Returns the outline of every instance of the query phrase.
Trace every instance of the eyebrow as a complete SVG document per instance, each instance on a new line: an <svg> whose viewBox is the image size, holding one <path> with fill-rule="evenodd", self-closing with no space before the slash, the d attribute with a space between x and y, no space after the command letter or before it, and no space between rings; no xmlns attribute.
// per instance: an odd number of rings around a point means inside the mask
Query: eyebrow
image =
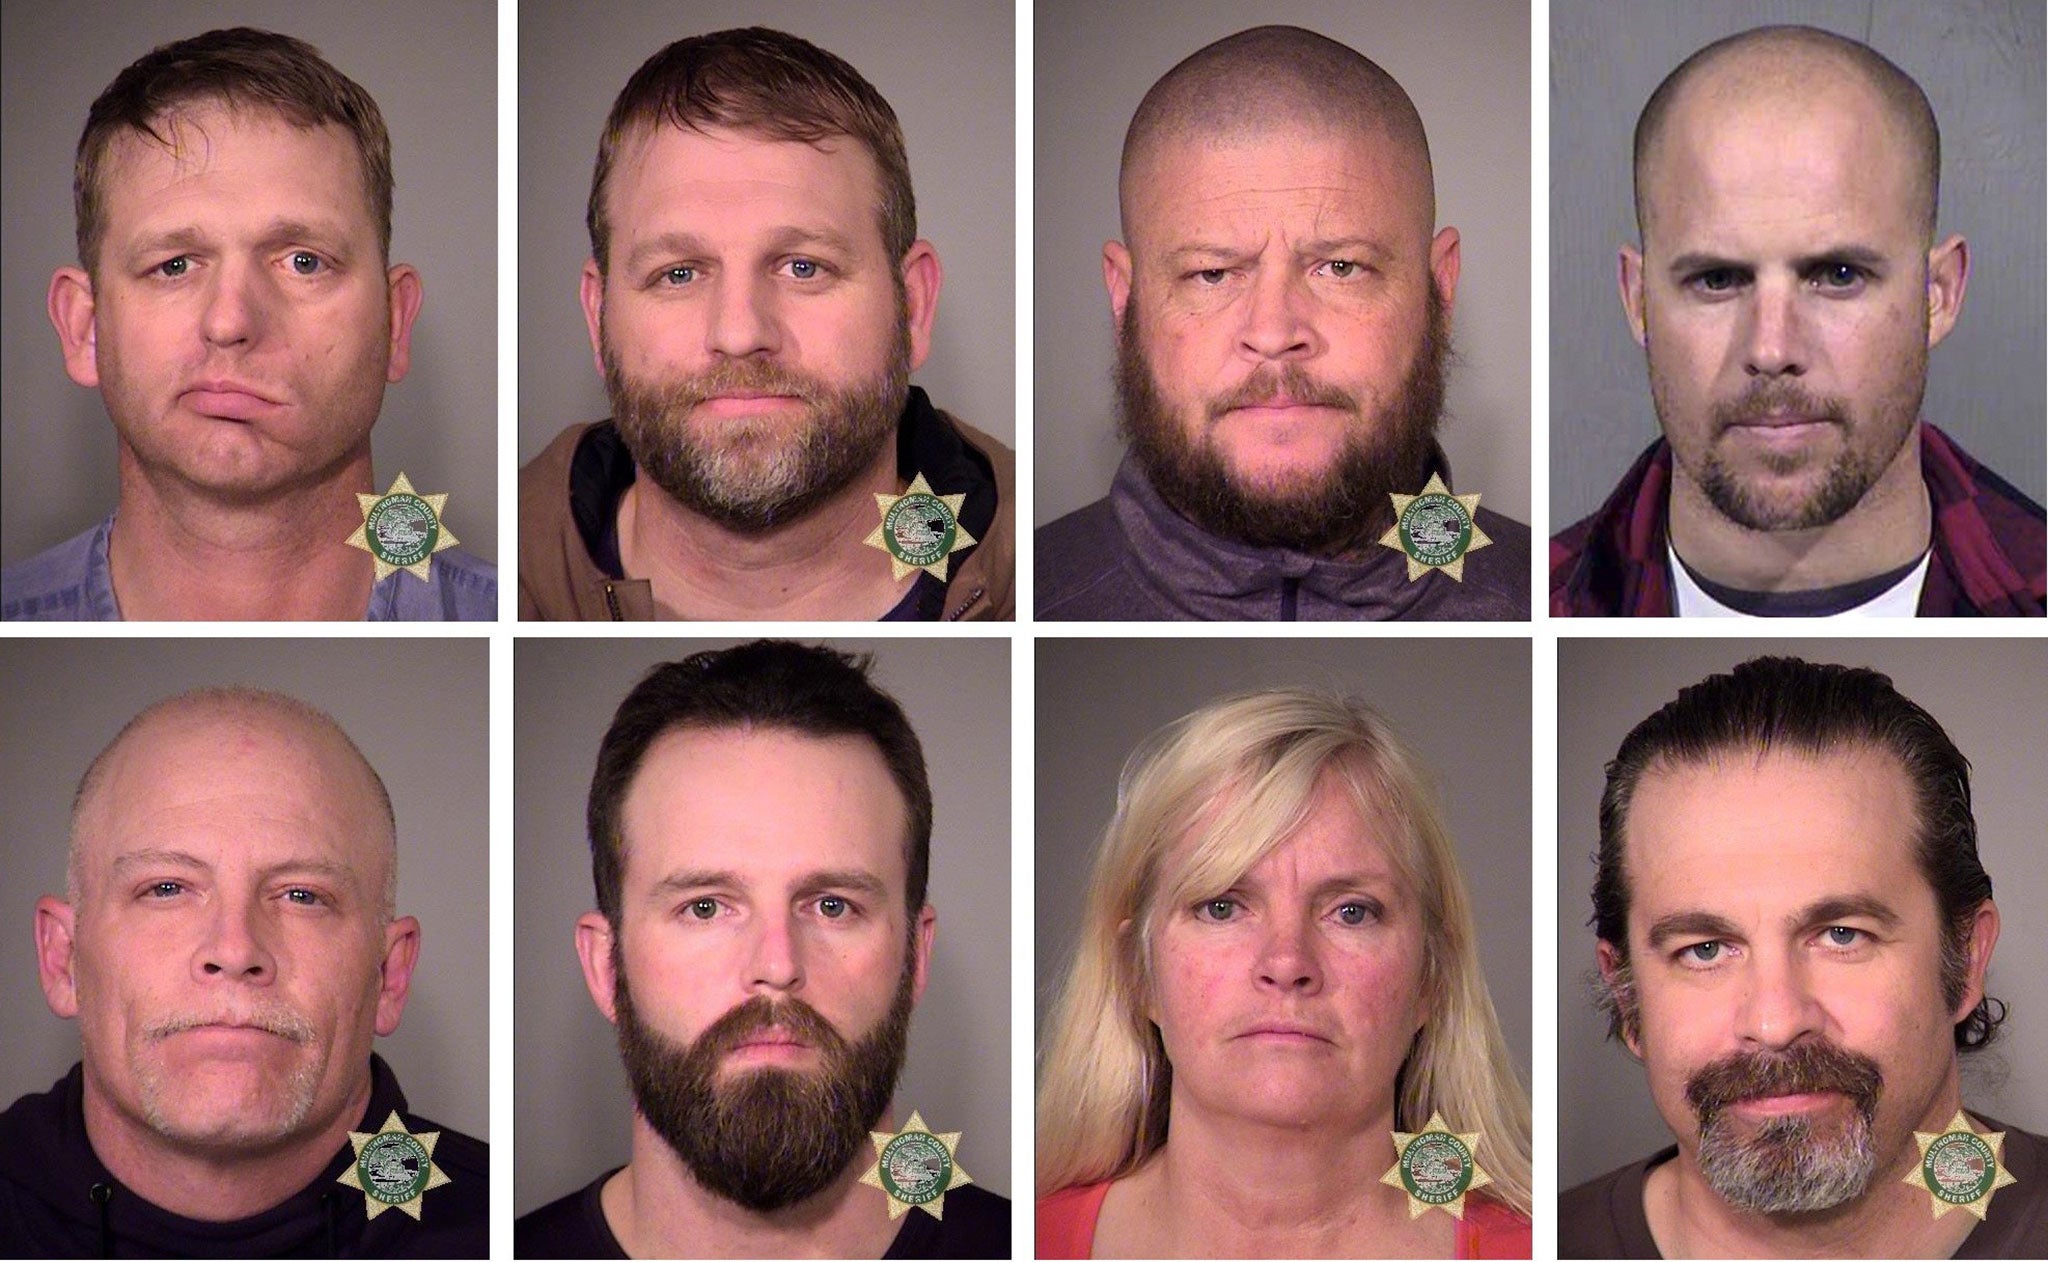
<svg viewBox="0 0 2048 1262"><path fill-rule="evenodd" d="M1817 267L1833 264L1846 263L1874 270L1882 269L1890 262L1881 251L1865 245L1845 244L1840 246L1799 256L1792 260L1793 270L1802 274ZM1682 275L1713 270L1755 270L1754 262L1733 259L1706 251L1695 251L1677 256L1666 266L1669 275Z"/></svg>
<svg viewBox="0 0 2048 1262"><path fill-rule="evenodd" d="M1648 935L1648 943L1654 949L1660 949L1673 939L1694 937L1707 938L1740 937L1740 930L1732 921L1712 913L1700 911L1684 911L1670 914L1659 918L1651 925Z"/></svg>
<svg viewBox="0 0 2048 1262"><path fill-rule="evenodd" d="M802 895L837 890L859 893L876 899L887 895L887 886L879 876L861 869L834 869L808 873L797 880L793 892ZM686 869L672 873L655 883L650 893L654 898L709 889L742 889L748 883L733 870Z"/></svg>
<svg viewBox="0 0 2048 1262"><path fill-rule="evenodd" d="M1853 895L1828 898L1816 901L1801 912L1797 921L1803 925L1832 923L1848 919L1869 919L1889 930L1897 929L1902 919L1890 906L1874 896L1864 895Z"/></svg>
<svg viewBox="0 0 2048 1262"><path fill-rule="evenodd" d="M1900 916L1882 900L1869 895L1849 895L1825 898L1815 901L1788 918L1787 923L1804 927L1862 918L1874 921L1887 930L1895 929L1901 922ZM1744 934L1734 922L1716 914L1702 911L1685 911L1661 917L1650 926L1648 944L1658 950L1672 940L1682 938L1739 938Z"/></svg>
<svg viewBox="0 0 2048 1262"><path fill-rule="evenodd" d="M685 230L677 230L658 234L635 243L625 256L625 265L629 271L639 271L657 258L702 258L716 255L717 251L701 236ZM852 238L833 229L819 227L789 226L776 231L766 242L767 251L773 253L807 247L851 255L859 252Z"/></svg>
<svg viewBox="0 0 2048 1262"><path fill-rule="evenodd" d="M110 873L115 876L139 868L159 867L193 869L209 872L215 870L212 863L186 851L154 847L131 851L116 857L110 867ZM309 874L352 883L356 877L356 869L340 861L310 857L293 857L260 868L258 875L266 879L293 874Z"/></svg>
<svg viewBox="0 0 2048 1262"><path fill-rule="evenodd" d="M335 249L348 238L346 230L337 224L278 217L265 225L257 235L256 242L261 247L273 247L296 241L314 242ZM218 238L194 225L182 225L142 235L130 247L133 253L151 254L169 250L187 251L213 246Z"/></svg>

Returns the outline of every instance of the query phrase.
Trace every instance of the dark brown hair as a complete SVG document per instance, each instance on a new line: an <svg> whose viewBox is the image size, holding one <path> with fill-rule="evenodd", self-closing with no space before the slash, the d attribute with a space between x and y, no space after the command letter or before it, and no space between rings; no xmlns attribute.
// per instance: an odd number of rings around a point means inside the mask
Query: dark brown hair
<svg viewBox="0 0 2048 1262"><path fill-rule="evenodd" d="M614 103L600 145L586 214L593 254L601 272L608 271L610 236L605 190L619 150L635 129L668 125L688 130L730 129L772 140L815 144L834 137L850 137L865 146L877 164L881 194L879 213L882 238L892 260L901 260L916 240L915 204L902 131L895 113L874 87L844 60L796 36L753 26L678 40L654 55L636 71Z"/></svg>
<svg viewBox="0 0 2048 1262"><path fill-rule="evenodd" d="M1777 747L1805 753L1868 749L1886 752L1900 764L1915 797L1918 833L1915 854L1921 874L1934 890L1944 925L1942 992L1951 1007L1961 999L1969 962L1967 947L1976 911L1992 894L1992 883L1979 858L1967 761L1932 715L1897 691L1888 677L1871 669L1812 663L1790 657L1762 657L1681 690L1677 698L1633 728L1608 766L1599 817L1600 836L1591 925L1627 962L1629 895L1624 846L1629 808L1640 781L1649 771L1701 764L1727 751L1767 752ZM1988 1043L2005 1017L2005 1004L1988 996L1953 1029L1956 1047L1967 1052ZM1603 999L1613 1037L1632 1031L1634 1005L1626 976Z"/></svg>
<svg viewBox="0 0 2048 1262"><path fill-rule="evenodd" d="M622 829L623 803L647 751L660 736L677 729L720 730L747 727L779 729L816 737L855 736L873 741L904 799L908 817L906 903L912 921L925 904L933 814L931 790L920 743L899 703L869 680L870 658L792 642L761 640L723 650L710 650L652 668L622 702L602 742L587 804L587 823L598 907L616 929L619 924L625 841Z"/></svg>
<svg viewBox="0 0 2048 1262"><path fill-rule="evenodd" d="M336 125L353 137L361 160L365 188L385 259L389 256L394 182L388 133L379 109L367 92L324 60L314 46L292 37L246 27L214 31L159 46L123 70L92 104L77 150L73 174L78 258L89 274L95 272L105 227L104 178L109 154L119 134L134 131L168 148L173 141L158 125L181 109L205 102L276 113L300 128Z"/></svg>

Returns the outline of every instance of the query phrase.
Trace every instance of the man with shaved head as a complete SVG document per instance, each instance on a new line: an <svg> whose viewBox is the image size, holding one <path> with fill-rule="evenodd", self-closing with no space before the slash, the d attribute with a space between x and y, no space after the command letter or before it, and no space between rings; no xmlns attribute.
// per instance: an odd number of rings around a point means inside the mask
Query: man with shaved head
<svg viewBox="0 0 2048 1262"><path fill-rule="evenodd" d="M133 719L87 769L74 800L66 897L38 900L34 928L42 986L53 1013L79 1021L82 1061L48 1093L22 1097L0 1119L0 1242L30 1256L486 1256L487 1148L412 1113L389 1066L371 1052L372 1039L399 1027L421 941L418 921L395 915L397 846L391 802L378 774L328 715L288 696L245 689L204 689L157 703Z"/></svg>
<svg viewBox="0 0 2048 1262"><path fill-rule="evenodd" d="M1906 73L1865 44L1807 27L1764 27L1728 37L1691 55L1653 92L1638 121L1633 155L1639 246L1620 250L1619 287L1632 332L1646 351L1653 403L1664 436L1640 457L1602 508L1552 540L1551 610L1556 615L1823 616L2042 615L2048 588L2043 510L1921 417L1929 353L1958 323L1971 257L1963 237L1937 233L1941 161L1938 124L1923 91Z"/></svg>
<svg viewBox="0 0 2048 1262"><path fill-rule="evenodd" d="M1422 122L1407 94L1385 70L1346 46L1298 27L1259 27L1217 41L1178 64L1145 95L1125 137L1119 187L1123 239L1104 245L1103 272L1119 334L1117 379L1122 430L1131 447L1108 496L1037 533L1038 617L1053 619L1247 619L1526 618L1527 528L1481 508L1476 525L1493 544L1464 558L1461 580L1433 573L1411 582L1405 557L1378 543L1394 524L1393 494L1414 495L1447 469L1435 436L1444 397L1444 360L1461 259L1457 229L1437 229L1432 169Z"/></svg>

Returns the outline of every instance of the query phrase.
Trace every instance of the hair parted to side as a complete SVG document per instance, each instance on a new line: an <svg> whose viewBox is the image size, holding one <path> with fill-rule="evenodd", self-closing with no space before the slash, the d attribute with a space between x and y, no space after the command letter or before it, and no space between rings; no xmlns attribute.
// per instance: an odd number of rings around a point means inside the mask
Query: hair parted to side
<svg viewBox="0 0 2048 1262"><path fill-rule="evenodd" d="M597 905L616 931L620 927L621 891L626 849L622 817L625 800L647 751L657 739L673 730L769 729L817 737L859 736L874 743L905 803L908 820L906 901L912 925L925 903L933 816L931 788L921 745L900 704L868 678L873 659L786 641L759 640L727 649L705 651L650 669L622 702L601 744L587 803L587 821Z"/></svg>
<svg viewBox="0 0 2048 1262"><path fill-rule="evenodd" d="M638 131L666 125L688 130L727 129L766 139L813 144L849 137L864 146L876 162L881 196L878 212L883 242L892 260L901 260L917 239L915 202L902 130L894 111L876 89L846 61L798 37L760 26L684 38L659 51L637 70L613 104L600 144L586 214L594 260L607 275L611 227L606 200L608 180L622 146Z"/></svg>
<svg viewBox="0 0 2048 1262"><path fill-rule="evenodd" d="M1596 1003L1609 1019L1609 1037L1633 1036L1638 1015L1629 960L1628 919L1631 899L1625 849L1630 804L1644 776L1708 763L1730 754L1760 758L1779 749L1807 756L1873 750L1891 756L1907 777L1916 805L1916 858L1920 874L1933 887L1945 929L1941 980L1946 1003L1959 1004L1967 984L1969 940L1977 909L1992 896L1992 883L1979 858L1968 762L1932 714L1897 691L1890 678L1872 669L1763 656L1692 685L1631 730L1608 765L1599 814L1599 845L1591 922L1599 939L1612 945L1622 963L1617 976L1596 986ZM2005 1004L1987 995L1954 1029L1955 1046L1966 1053L1990 1043L2005 1016Z"/></svg>
<svg viewBox="0 0 2048 1262"><path fill-rule="evenodd" d="M93 103L75 155L74 186L77 244L81 266L95 276L105 227L105 177L112 148L122 133L135 133L169 149L175 146L172 124L180 112L210 104L276 114L298 127L338 126L356 142L366 194L385 259L389 258L394 184L389 135L379 108L366 91L323 59L315 46L293 37L246 27L215 30L160 46L125 68Z"/></svg>
<svg viewBox="0 0 2048 1262"><path fill-rule="evenodd" d="M1481 1160L1496 1182L1488 1192L1525 1215L1531 1207L1529 1098L1510 1061L1478 960L1472 915L1451 840L1426 772L1378 714L1356 701L1303 690L1275 690L1216 701L1157 732L1133 753L1123 769L1116 810L1097 852L1079 942L1049 1017L1038 1078L1037 1195L1130 1174L1168 1142L1171 1072L1157 1028L1145 1015L1151 983L1150 945L1161 914L1226 889L1302 823L1323 775L1338 775L1365 817L1396 825L1390 859L1416 897L1426 929L1424 979L1430 1011L1396 1080L1398 1125L1414 1131L1438 1110L1459 1129L1485 1132Z"/></svg>
<svg viewBox="0 0 2048 1262"><path fill-rule="evenodd" d="M397 874L395 811L386 785L358 746L332 716L303 700L274 691L238 685L201 687L156 702L135 715L95 757L81 777L72 801L70 846L67 858L67 899L76 905L80 901L83 879L80 829L83 812L99 791L114 753L146 728L166 719L187 716L264 715L318 731L338 740L364 774L386 833L382 839L387 852L386 877L381 893L383 922L388 923L395 917Z"/></svg>

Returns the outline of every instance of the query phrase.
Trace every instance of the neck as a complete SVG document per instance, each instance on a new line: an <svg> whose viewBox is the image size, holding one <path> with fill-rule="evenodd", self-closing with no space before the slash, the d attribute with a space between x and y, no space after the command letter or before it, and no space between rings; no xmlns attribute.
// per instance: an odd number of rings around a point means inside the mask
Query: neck
<svg viewBox="0 0 2048 1262"><path fill-rule="evenodd" d="M1151 1256L1287 1257L1448 1255L1452 1245L1450 1218L1436 1215L1410 1220L1405 1192L1379 1182L1395 1160L1392 1110L1365 1123L1303 1129L1206 1116L1178 1106L1173 1110L1169 1141L1151 1163L1130 1179L1144 1216L1161 1229Z"/></svg>
<svg viewBox="0 0 2048 1262"><path fill-rule="evenodd" d="M361 1082L332 1117L312 1129L261 1149L242 1151L197 1151L157 1133L140 1118L126 1113L96 1088L89 1067L85 1077L84 1114L87 1138L97 1158L125 1188L166 1211L196 1220L220 1223L246 1218L275 1207L313 1182L349 1143L348 1131L362 1120L372 1090L366 1062Z"/></svg>
<svg viewBox="0 0 2048 1262"><path fill-rule="evenodd" d="M802 517L763 534L737 533L682 506L642 476L631 485L620 501L617 518L621 563L626 574L650 581L656 603L664 617L705 620L878 619L900 600L914 577L893 581L888 554L863 542L880 523L874 495L901 491L895 468L895 444L890 442L851 484Z"/></svg>
<svg viewBox="0 0 2048 1262"><path fill-rule="evenodd" d="M1756 531L1725 518L1693 480L1674 462L1670 509L1670 535L1673 547L1692 568L1717 583L1745 591L1805 591L1842 585L1894 570L1920 558L1931 539L1932 511L1921 473L1919 433L1917 424L1898 454L1861 500L1842 517L1827 525L1798 530Z"/></svg>
<svg viewBox="0 0 2048 1262"><path fill-rule="evenodd" d="M1961 1103L1954 1069L1943 1090L1889 1152L1882 1153L1864 1194L1824 1212L1770 1215L1755 1213L1730 1204L1710 1187L1697 1165L1695 1149L1682 1148L1678 1157L1653 1170L1645 1189L1645 1210L1661 1252L1667 1257L1949 1257L1978 1221L1959 1210L1934 1219L1929 1194L1917 1181L1909 1186L1904 1180L1919 1164L1919 1151L1910 1131L1944 1131Z"/></svg>
<svg viewBox="0 0 2048 1262"><path fill-rule="evenodd" d="M363 522L356 494L374 490L368 443L316 484L287 490L257 503L225 502L173 477L145 470L125 443L121 447L119 510L109 547L113 585L124 619L284 620L289 619L360 620L367 610L375 570L371 555L344 542Z"/></svg>
<svg viewBox="0 0 2048 1262"><path fill-rule="evenodd" d="M606 1183L600 1195L606 1222L626 1253L633 1257L881 1257L902 1224L889 1219L884 1192L859 1182L864 1163L871 1162L871 1150L864 1144L855 1161L832 1183L803 1202L772 1212L751 1211L703 1188L672 1148L635 1112L630 1164Z"/></svg>

